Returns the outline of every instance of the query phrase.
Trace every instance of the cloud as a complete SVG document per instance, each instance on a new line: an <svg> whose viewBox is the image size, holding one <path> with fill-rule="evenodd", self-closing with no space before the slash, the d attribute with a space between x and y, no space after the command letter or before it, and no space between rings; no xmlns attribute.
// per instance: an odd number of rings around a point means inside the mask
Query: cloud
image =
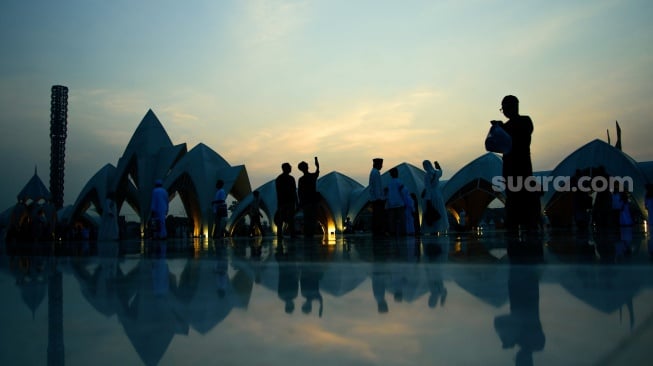
<svg viewBox="0 0 653 366"><path fill-rule="evenodd" d="M273 121L266 127L249 131L232 131L236 136L219 142L220 152L226 159L245 163L251 171L273 167L275 172L281 162L307 160L316 155L324 162L329 161L330 170L341 170L341 165L351 166L356 160L360 160L360 168L367 170L370 158L377 155L382 151L391 151L399 159L411 159L429 149L439 132L438 127L421 125L416 122L417 112L440 94L433 91L419 90L410 91L392 98L351 102L343 106L342 101L325 102L311 110L296 114L290 121Z"/></svg>
<svg viewBox="0 0 653 366"><path fill-rule="evenodd" d="M294 32L299 30L306 20L307 3L300 1L268 0L256 0L245 2L245 16L244 21L239 27L246 43L253 47L278 41L283 39Z"/></svg>

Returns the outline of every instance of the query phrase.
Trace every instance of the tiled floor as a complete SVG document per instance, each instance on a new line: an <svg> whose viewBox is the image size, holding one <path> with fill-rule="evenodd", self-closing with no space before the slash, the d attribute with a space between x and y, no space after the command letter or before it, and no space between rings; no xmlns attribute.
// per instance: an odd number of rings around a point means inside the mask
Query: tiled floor
<svg viewBox="0 0 653 366"><path fill-rule="evenodd" d="M503 233L480 232L434 237L373 240L370 236L335 237L323 242L299 239L247 238L212 241L169 240L164 244L134 242L70 243L53 254L51 245L14 256L8 255L4 243L0 260L0 340L0 365L49 364L57 365L176 364L267 365L290 364L337 365L552 365L645 364L653 337L653 271L648 234L637 230L586 235L561 231L509 240Z"/></svg>

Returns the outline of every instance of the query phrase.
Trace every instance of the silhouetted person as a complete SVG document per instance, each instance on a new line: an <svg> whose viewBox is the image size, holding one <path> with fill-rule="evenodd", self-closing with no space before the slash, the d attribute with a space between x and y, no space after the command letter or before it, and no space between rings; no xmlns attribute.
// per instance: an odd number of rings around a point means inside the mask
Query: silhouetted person
<svg viewBox="0 0 653 366"><path fill-rule="evenodd" d="M401 191L404 202L404 233L408 235L415 235L415 217L416 207L415 202L411 196L411 194L405 186L404 186Z"/></svg>
<svg viewBox="0 0 653 366"><path fill-rule="evenodd" d="M510 151L503 154L503 169L502 174L506 183L505 193L506 197L505 207L506 217L505 225L507 229L513 231L522 228L531 230L536 228L540 213L535 211L537 206L535 201L539 197L534 193L525 189L524 183L527 177L533 176L530 150L531 138L534 129L532 119L528 116L520 115L519 108L519 100L513 94L503 97L501 111L508 118L508 122L492 121L492 124L499 124L512 139L512 147Z"/></svg>
<svg viewBox="0 0 653 366"><path fill-rule="evenodd" d="M296 183L294 177L290 175L292 168L288 162L282 164L282 173L275 179L275 184L277 199L277 211L274 218L277 229L277 237L281 238L283 234L285 224L292 238L294 236L294 218L297 208L298 200Z"/></svg>
<svg viewBox="0 0 653 366"><path fill-rule="evenodd" d="M221 178L216 181L216 191L212 203L213 210L214 216L214 220L213 239L220 239L224 237L224 228L228 212L226 201L226 193L224 189L224 182Z"/></svg>
<svg viewBox="0 0 653 366"><path fill-rule="evenodd" d="M631 227L634 223L632 216L630 212L630 207L628 193L624 191L620 195L621 208L620 213L620 220L619 222L621 227Z"/></svg>
<svg viewBox="0 0 653 366"><path fill-rule="evenodd" d="M416 194L414 193L410 193L411 200L413 201L413 205L414 209L413 214L413 224L414 226L413 231L415 235L415 236L419 236L421 233L421 228L419 212L419 205L418 203L419 201Z"/></svg>
<svg viewBox="0 0 653 366"><path fill-rule="evenodd" d="M317 182L319 175L319 165L318 158L315 156L314 161L316 169L313 173L309 172L308 163L303 161L298 164L298 168L303 174L298 180L298 195L300 207L302 209L304 217L304 236L308 238L313 236L315 232L317 221L317 208L319 201L319 195L317 191Z"/></svg>
<svg viewBox="0 0 653 366"><path fill-rule="evenodd" d="M582 232L586 232L589 228L590 217L591 219L590 213L592 209L592 198L589 193L585 191L579 184L579 179L584 175L580 170L576 170L575 174L572 178L572 186L576 190L572 189L572 200L574 219L577 229Z"/></svg>
<svg viewBox="0 0 653 366"><path fill-rule="evenodd" d="M449 223L445 205L440 186L440 179L442 176L442 170L440 165L436 160L433 164L428 160L423 160L423 168L425 169L424 180L424 210L428 209L428 205L432 205L431 207L440 214L440 218L436 219L427 216L423 221L421 233L427 234L445 234L449 229Z"/></svg>
<svg viewBox="0 0 653 366"><path fill-rule="evenodd" d="M373 158L373 166L369 176L369 186L370 202L372 206L372 230L373 236L383 236L385 229L385 200L380 170L382 169L383 163L383 159L379 158Z"/></svg>
<svg viewBox="0 0 653 366"><path fill-rule="evenodd" d="M253 193L253 201L249 208L249 212L251 233L252 236L259 235L263 235L263 228L261 222L260 204L261 200L259 191L255 190ZM258 234L256 233L258 228Z"/></svg>
<svg viewBox="0 0 653 366"><path fill-rule="evenodd" d="M167 236L166 221L166 217L168 213L168 194L163 185L162 180L158 179L155 182L155 188L153 189L151 203L151 215L154 220L154 224L155 228L153 233L154 239L165 239Z"/></svg>
<svg viewBox="0 0 653 366"><path fill-rule="evenodd" d="M118 215L117 208L115 200L115 194L112 192L108 192L106 196L104 209L102 213L102 219L98 234L98 240L119 240Z"/></svg>
<svg viewBox="0 0 653 366"><path fill-rule="evenodd" d="M404 196L402 192L404 188L403 184L399 179L398 169L394 167L389 170L391 179L388 185L386 207L390 233L395 236L399 236L405 234L405 219Z"/></svg>

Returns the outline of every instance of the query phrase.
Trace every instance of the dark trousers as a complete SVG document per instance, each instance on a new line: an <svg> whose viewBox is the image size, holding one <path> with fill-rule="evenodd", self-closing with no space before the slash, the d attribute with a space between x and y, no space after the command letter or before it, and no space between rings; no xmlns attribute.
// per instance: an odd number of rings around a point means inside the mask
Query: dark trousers
<svg viewBox="0 0 653 366"><path fill-rule="evenodd" d="M530 230L537 230L540 215L539 195L535 192L531 192L524 190L517 191L515 192L506 190L506 194L505 211L506 215L505 226L507 230L512 231L521 229Z"/></svg>
<svg viewBox="0 0 653 366"><path fill-rule="evenodd" d="M277 237L282 237L284 229L284 223L286 225L289 232L291 236L295 235L294 231L294 227L295 205L284 205L279 207L275 216L275 224L277 227Z"/></svg>
<svg viewBox="0 0 653 366"><path fill-rule="evenodd" d="M374 236L383 236L385 231L385 200L377 200L372 202L372 211L373 209L372 218L372 232Z"/></svg>
<svg viewBox="0 0 653 366"><path fill-rule="evenodd" d="M307 204L302 207L303 213L304 222L303 226L304 228L303 232L305 237L311 237L315 234L317 226L317 204Z"/></svg>
<svg viewBox="0 0 653 366"><path fill-rule="evenodd" d="M390 208L386 210L388 219L388 226L390 234L394 236L401 236L405 235L406 231L405 216L405 206Z"/></svg>

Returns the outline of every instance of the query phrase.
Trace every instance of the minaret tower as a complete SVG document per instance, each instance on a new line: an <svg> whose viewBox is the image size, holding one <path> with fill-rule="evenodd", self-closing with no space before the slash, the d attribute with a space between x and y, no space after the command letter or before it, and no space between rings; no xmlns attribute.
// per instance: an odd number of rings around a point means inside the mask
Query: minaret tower
<svg viewBox="0 0 653 366"><path fill-rule="evenodd" d="M68 87L60 85L53 85L51 91L51 110L50 133L51 144L50 165L50 191L52 195L52 200L57 210L63 208L64 188L65 144L67 133Z"/></svg>

